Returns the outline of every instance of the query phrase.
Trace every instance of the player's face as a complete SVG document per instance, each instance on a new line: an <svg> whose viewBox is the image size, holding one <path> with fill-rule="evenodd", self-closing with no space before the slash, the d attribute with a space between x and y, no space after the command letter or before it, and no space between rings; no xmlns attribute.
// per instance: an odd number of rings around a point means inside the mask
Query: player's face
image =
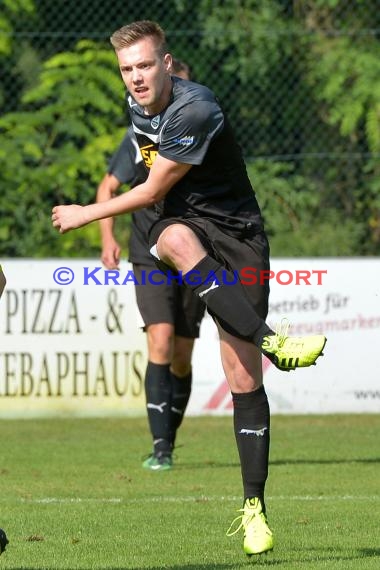
<svg viewBox="0 0 380 570"><path fill-rule="evenodd" d="M159 55L153 38L147 37L126 48L121 49L116 52L122 77L130 95L135 99L137 103L144 107L147 114L157 114L168 104L172 87L170 77L170 71L172 59L169 53L162 57Z"/></svg>

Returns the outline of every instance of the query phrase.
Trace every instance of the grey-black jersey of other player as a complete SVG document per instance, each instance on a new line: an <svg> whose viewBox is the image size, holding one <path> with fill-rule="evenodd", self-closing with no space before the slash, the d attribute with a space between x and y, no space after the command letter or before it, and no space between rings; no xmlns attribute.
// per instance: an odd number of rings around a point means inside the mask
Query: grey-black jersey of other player
<svg viewBox="0 0 380 570"><path fill-rule="evenodd" d="M144 182L147 177L147 172L143 162L141 154L132 129L130 128L127 132L117 150L112 157L109 164L108 173L113 175L118 179L121 184L128 184L133 187ZM149 232L152 226L158 219L158 214L154 208L146 208L132 213L132 229L129 241L129 260L134 263L154 266L154 262L152 257L149 252Z"/></svg>
<svg viewBox="0 0 380 570"><path fill-rule="evenodd" d="M127 98L132 124L146 170L147 175L157 154L179 163L191 164L192 168L187 173L167 194L159 206L160 217L203 217L211 219L228 233L239 235L247 230L257 232L262 231L263 223L260 210L244 164L241 149L236 140L226 116L212 91L203 85L172 76L173 87L171 99L167 107L159 114L152 116L146 115L143 108L128 94Z"/></svg>

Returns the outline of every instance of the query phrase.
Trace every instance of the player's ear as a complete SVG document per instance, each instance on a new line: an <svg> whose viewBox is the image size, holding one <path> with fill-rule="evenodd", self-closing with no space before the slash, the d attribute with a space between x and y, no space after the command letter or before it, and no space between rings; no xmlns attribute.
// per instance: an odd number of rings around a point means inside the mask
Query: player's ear
<svg viewBox="0 0 380 570"><path fill-rule="evenodd" d="M171 54L167 53L166 55L165 53L164 60L165 68L168 73L171 73L172 67L172 63L173 63Z"/></svg>

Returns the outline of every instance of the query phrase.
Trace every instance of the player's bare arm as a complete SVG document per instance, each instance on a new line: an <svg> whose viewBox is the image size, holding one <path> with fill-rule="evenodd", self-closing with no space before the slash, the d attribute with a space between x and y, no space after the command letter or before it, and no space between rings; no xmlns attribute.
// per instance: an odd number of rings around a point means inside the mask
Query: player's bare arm
<svg viewBox="0 0 380 570"><path fill-rule="evenodd" d="M100 220L100 226L102 245L102 249L101 258L102 262L107 269L116 269L119 267L121 248L114 236L113 229L113 217ZM116 194L121 184L117 177L112 174L107 173L103 178L98 187L96 198L96 202L104 202L116 196Z"/></svg>
<svg viewBox="0 0 380 570"><path fill-rule="evenodd" d="M93 221L135 211L145 207L149 207L162 200L169 191L190 169L191 165L187 164L177 163L161 156L157 155L149 174L147 181L142 184L135 187L126 193L103 202L82 206L77 205L59 206L54 207L52 211L52 223L62 234L70 230L79 228Z"/></svg>

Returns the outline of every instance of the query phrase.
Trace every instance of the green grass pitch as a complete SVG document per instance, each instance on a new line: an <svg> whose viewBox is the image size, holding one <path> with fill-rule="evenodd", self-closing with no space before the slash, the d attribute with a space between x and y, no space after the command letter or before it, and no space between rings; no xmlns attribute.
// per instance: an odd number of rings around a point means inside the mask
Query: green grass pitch
<svg viewBox="0 0 380 570"><path fill-rule="evenodd" d="M224 535L241 504L241 478L230 417L185 418L178 440L175 467L171 472L153 473L141 469L142 457L151 450L146 418L28 420L1 421L0 482L0 526L6 530L10 543L0 559L0 569L27 570L41 569L84 570L165 569L182 570L239 570L252 566L285 569L340 569L367 570L380 568L380 415L337 415L333 416L273 416L272 421L272 440L267 497L269 521L275 536L275 550L267 555L248 559L242 552L242 534L229 538Z"/></svg>

